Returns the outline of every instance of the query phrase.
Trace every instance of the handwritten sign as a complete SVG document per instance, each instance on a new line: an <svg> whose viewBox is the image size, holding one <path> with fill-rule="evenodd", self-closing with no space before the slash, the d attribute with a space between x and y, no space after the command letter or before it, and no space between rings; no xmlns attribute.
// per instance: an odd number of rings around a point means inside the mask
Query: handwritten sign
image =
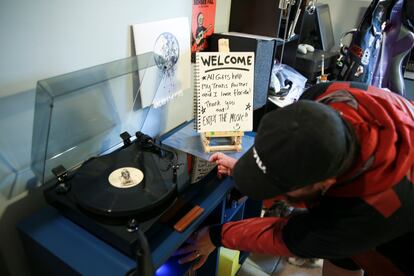
<svg viewBox="0 0 414 276"><path fill-rule="evenodd" d="M252 130L253 122L253 87L254 65L254 52L204 52L196 54L196 69L195 73L196 77L195 88L195 116L196 130L199 132L222 131L248 131Z"/></svg>

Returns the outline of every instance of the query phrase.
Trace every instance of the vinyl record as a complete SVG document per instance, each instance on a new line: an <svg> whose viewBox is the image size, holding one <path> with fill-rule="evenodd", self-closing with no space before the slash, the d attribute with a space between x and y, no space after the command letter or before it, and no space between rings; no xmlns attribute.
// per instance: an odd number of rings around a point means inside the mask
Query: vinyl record
<svg viewBox="0 0 414 276"><path fill-rule="evenodd" d="M95 158L83 164L81 168L75 174L71 182L71 189L77 204L83 208L95 214L111 217L125 217L132 216L136 217L152 209L159 207L172 198L175 193L175 186L172 181L172 174L171 170L165 172L166 162L160 162L160 157L153 153L140 150L134 143L128 147L107 155Z"/></svg>

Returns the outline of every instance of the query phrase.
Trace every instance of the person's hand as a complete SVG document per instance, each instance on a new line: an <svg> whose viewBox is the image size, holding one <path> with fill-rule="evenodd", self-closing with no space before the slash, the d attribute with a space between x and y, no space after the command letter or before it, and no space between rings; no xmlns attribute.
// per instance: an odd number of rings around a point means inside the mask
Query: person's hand
<svg viewBox="0 0 414 276"><path fill-rule="evenodd" d="M215 162L218 166L218 176L220 177L223 175L227 175L231 176L235 165L237 161L237 160L224 154L220 152L216 153L214 153L209 159L210 162Z"/></svg>
<svg viewBox="0 0 414 276"><path fill-rule="evenodd" d="M177 250L176 255L180 255L189 254L179 259L179 263L182 264L194 261L194 260L199 259L197 263L196 262L192 268L194 270L198 269L207 261L209 254L213 252L216 248L213 244L210 239L209 232L209 228L204 226L200 231L195 233L189 238L188 242L189 244Z"/></svg>

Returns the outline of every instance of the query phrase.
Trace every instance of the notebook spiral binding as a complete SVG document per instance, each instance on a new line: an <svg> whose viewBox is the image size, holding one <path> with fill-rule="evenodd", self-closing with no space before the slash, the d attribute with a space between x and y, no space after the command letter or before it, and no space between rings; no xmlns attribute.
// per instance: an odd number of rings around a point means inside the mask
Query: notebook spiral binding
<svg viewBox="0 0 414 276"><path fill-rule="evenodd" d="M201 121L200 117L201 112L200 101L199 93L201 88L200 89L199 70L199 54L198 56L196 52L196 61L194 71L195 78L194 87L194 127L197 132L200 128Z"/></svg>

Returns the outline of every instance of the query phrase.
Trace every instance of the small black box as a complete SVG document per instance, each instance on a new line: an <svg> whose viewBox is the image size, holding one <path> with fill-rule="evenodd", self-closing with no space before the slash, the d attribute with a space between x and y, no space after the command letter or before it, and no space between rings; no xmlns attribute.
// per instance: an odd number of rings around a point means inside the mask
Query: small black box
<svg viewBox="0 0 414 276"><path fill-rule="evenodd" d="M320 75L321 71L322 59L322 55L324 55L324 69L327 73L331 73L335 67L336 61L338 57L338 52L332 51L328 51L316 50L313 52L308 52L307 54L303 54L297 53L296 60L295 69L305 76L310 81L314 81L318 75Z"/></svg>
<svg viewBox="0 0 414 276"><path fill-rule="evenodd" d="M254 109L258 109L266 104L271 73L275 46L275 40L270 38L268 39L262 37L245 34L235 33L229 33L225 34L213 34L210 39L209 44L210 45L209 50L213 52L218 51L218 40L222 38L229 39L230 52L255 52L255 61L254 84Z"/></svg>
<svg viewBox="0 0 414 276"><path fill-rule="evenodd" d="M247 33L257 35L269 36L274 38L279 37L279 33L281 22L281 9L279 9L279 1L271 0L262 0L258 1L246 0L234 0L231 4L231 9L229 27L229 32L234 32Z"/></svg>

